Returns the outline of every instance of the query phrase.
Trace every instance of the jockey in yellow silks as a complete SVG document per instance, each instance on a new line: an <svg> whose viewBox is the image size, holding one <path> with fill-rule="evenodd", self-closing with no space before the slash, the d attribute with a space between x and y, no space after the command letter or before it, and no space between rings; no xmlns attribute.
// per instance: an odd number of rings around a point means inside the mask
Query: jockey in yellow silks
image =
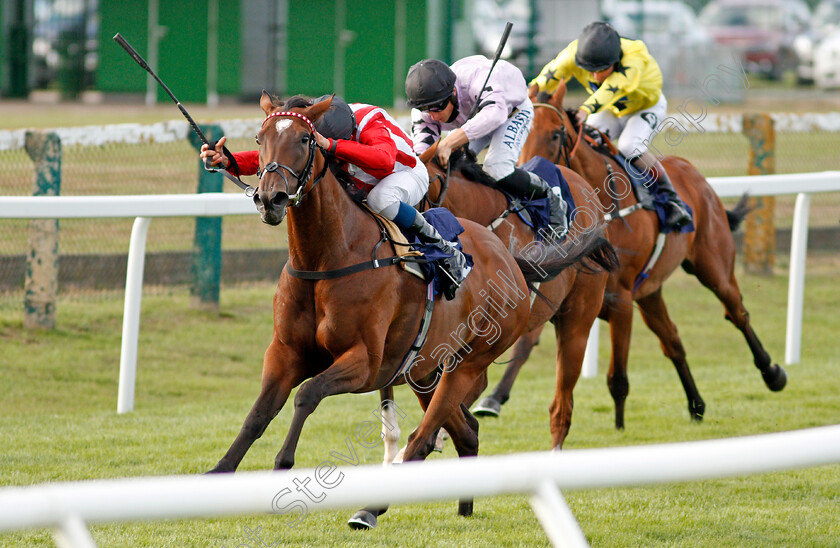
<svg viewBox="0 0 840 548"><path fill-rule="evenodd" d="M541 92L553 93L561 82L573 77L581 83L590 95L574 115L578 124L585 122L605 133L616 145L619 151L641 172L651 172L658 181L658 190L667 194L670 202L665 224L676 227L684 225L691 221L691 216L685 205L679 198L659 159L648 150L648 146L655 135L658 124L666 118L667 101L662 92L662 76L659 66L642 41L623 38L606 22L594 22L584 28L579 38L571 43L543 68L539 75L529 84L536 85Z"/></svg>

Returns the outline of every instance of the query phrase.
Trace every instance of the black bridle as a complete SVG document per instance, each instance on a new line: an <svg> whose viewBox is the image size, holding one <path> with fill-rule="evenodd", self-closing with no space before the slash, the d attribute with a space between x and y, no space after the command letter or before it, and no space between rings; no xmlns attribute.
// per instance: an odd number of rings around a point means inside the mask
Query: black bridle
<svg viewBox="0 0 840 548"><path fill-rule="evenodd" d="M292 167L273 161L267 163L264 168L258 169L257 175L260 180L268 172L275 172L282 178L285 186L285 192L288 196L289 183L284 170L297 180L298 188L294 195L290 196L288 205L292 207L299 205L304 196L313 190L316 185L323 179L329 166L329 158L326 151L318 145L315 139L315 131L314 124L305 116L299 113L288 111L271 112L263 121L262 126L271 118L277 116L287 116L299 119L306 123L310 131L308 141L308 148L307 159L304 167L298 175ZM321 151L326 160L323 168L305 193L304 188L311 177L317 150Z"/></svg>
<svg viewBox="0 0 840 548"><path fill-rule="evenodd" d="M551 159L552 163L559 164L562 162L564 166L570 168L570 165L572 153L568 150L567 146L570 142L570 138L563 122L563 112L558 108L551 104L538 102L533 104L534 109L541 107L548 108L557 114L561 119L560 132L561 142L555 158Z"/></svg>
<svg viewBox="0 0 840 548"><path fill-rule="evenodd" d="M436 208L441 207L443 203L449 186L451 162L448 162L446 170L445 177L438 174L430 181L439 180L441 181L441 189L439 193L437 202L433 201L429 193L426 194L426 199L431 207Z"/></svg>

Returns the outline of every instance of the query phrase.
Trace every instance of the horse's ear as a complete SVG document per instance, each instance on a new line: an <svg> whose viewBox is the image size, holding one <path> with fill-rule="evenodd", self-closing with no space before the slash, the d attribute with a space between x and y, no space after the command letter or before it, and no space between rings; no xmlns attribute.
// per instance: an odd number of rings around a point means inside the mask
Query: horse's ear
<svg viewBox="0 0 840 548"><path fill-rule="evenodd" d="M260 106L267 116L269 114L274 110L282 106L283 102L276 102L276 99L263 88L260 100Z"/></svg>
<svg viewBox="0 0 840 548"><path fill-rule="evenodd" d="M436 142L425 151L419 155L419 159L425 164L428 164L429 162L434 156L436 152L439 140L438 142Z"/></svg>
<svg viewBox="0 0 840 548"><path fill-rule="evenodd" d="M539 92L539 88L537 84L531 84L533 85L529 86L528 91L529 98L533 101L536 97Z"/></svg>
<svg viewBox="0 0 840 548"><path fill-rule="evenodd" d="M313 121L319 118L329 109L334 98L335 94L331 94L327 99L315 104L307 109L307 116Z"/></svg>
<svg viewBox="0 0 840 548"><path fill-rule="evenodd" d="M562 107L563 102L567 89L565 81L566 80L561 78L558 86L556 90L552 96L552 102L555 106Z"/></svg>

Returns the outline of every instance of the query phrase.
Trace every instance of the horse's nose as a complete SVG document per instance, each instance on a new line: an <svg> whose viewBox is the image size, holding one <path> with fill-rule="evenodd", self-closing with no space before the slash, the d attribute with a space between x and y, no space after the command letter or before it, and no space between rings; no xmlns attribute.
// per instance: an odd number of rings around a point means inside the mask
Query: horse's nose
<svg viewBox="0 0 840 548"><path fill-rule="evenodd" d="M256 206L270 211L278 207L283 207L285 203L286 194L275 190L270 190L262 191L258 190L253 197Z"/></svg>

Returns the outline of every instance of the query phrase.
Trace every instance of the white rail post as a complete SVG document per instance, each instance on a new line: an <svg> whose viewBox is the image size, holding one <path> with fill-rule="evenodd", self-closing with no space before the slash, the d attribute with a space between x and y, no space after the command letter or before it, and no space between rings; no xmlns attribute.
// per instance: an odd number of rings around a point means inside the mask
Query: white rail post
<svg viewBox="0 0 840 548"><path fill-rule="evenodd" d="M126 283L119 380L117 412L120 414L132 411L134 407L137 355L144 266L147 233L151 218L145 217L137 217L133 225L127 263Z"/></svg>
<svg viewBox="0 0 840 548"><path fill-rule="evenodd" d="M532 495L530 502L535 513L553 546L573 548L588 548L589 545L573 513L569 507L556 484L546 479L539 487L536 493Z"/></svg>
<svg viewBox="0 0 840 548"><path fill-rule="evenodd" d="M798 193L795 205L792 231L789 275L788 308L787 313L785 364L799 364L801 356L801 346L806 258L807 254L808 221L811 196L806 193Z"/></svg>
<svg viewBox="0 0 840 548"><path fill-rule="evenodd" d="M587 342L582 368L581 376L584 378L592 378L597 376L598 370L599 338L600 324L597 317L591 328Z"/></svg>
<svg viewBox="0 0 840 548"><path fill-rule="evenodd" d="M78 516L71 516L64 519L59 526L55 528L54 537L56 544L59 548L96 548L96 544L91 535L84 521Z"/></svg>

